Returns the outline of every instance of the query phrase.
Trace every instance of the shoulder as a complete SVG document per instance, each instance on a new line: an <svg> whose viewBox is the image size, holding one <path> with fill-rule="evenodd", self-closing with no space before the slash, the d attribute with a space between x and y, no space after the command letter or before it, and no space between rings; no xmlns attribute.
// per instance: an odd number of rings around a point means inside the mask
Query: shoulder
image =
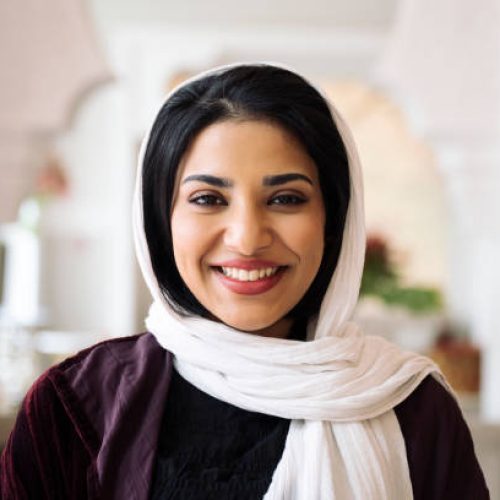
<svg viewBox="0 0 500 500"><path fill-rule="evenodd" d="M49 373L59 373L69 377L76 372L86 367L94 369L102 367L107 371L114 366L124 367L139 364L149 358L163 355L165 351L162 349L151 334L146 332L140 334L116 338L108 339L98 343L81 351L69 358L49 369Z"/></svg>
<svg viewBox="0 0 500 500"><path fill-rule="evenodd" d="M153 335L149 333L142 334L106 340L82 351L48 370L36 386L42 390L47 383L45 379L49 380L52 387L69 411L73 408L81 409L88 415L92 415L92 420L99 434L103 433L109 411L118 404L122 406L132 399L136 404L138 395L143 394L145 398L151 393L151 380L156 380L160 388L164 380L169 379L172 356L159 345Z"/></svg>
<svg viewBox="0 0 500 500"><path fill-rule="evenodd" d="M45 378L49 379L59 390L63 390L65 386L69 387L78 394L82 395L89 391L105 388L111 389L118 385L122 384L125 378L129 383L135 380L140 380L142 375L148 375L164 368L164 360L170 356L157 342L153 335L146 333L141 334L105 340L79 352L75 355L52 367L41 378L40 382Z"/></svg>
<svg viewBox="0 0 500 500"><path fill-rule="evenodd" d="M165 351L148 332L143 334L106 340L81 351L44 372L32 385L25 396L18 418L28 419L31 425L36 425L41 431L52 424L51 419L65 420L76 429L89 451L94 452L98 447L109 421L109 414L113 412L118 404L122 406L132 399L136 400L141 393L146 397L150 396L152 389L145 389L144 386L152 386L150 379L156 379L159 387L166 386L161 383L170 377L171 354Z"/></svg>
<svg viewBox="0 0 500 500"><path fill-rule="evenodd" d="M436 380L433 376L429 375L424 379L408 398L407 398L395 408L398 419L404 423L406 427L421 426L424 422L427 426L438 427L444 423L456 422L462 420L462 414L455 398L441 383Z"/></svg>
<svg viewBox="0 0 500 500"><path fill-rule="evenodd" d="M427 376L409 397L394 408L404 437L415 499L462 498L484 499L489 498L483 475L477 460L471 435L455 397L432 376Z"/></svg>
<svg viewBox="0 0 500 500"><path fill-rule="evenodd" d="M40 411L41 417L47 405L57 404L71 413L71 407L91 399L100 399L101 403L106 403L106 396L114 399L116 392L124 383L125 378L130 384L133 380L140 381L142 376L155 371L155 367L164 369L165 363L159 362L165 360L169 354L161 348L152 335L148 333L105 340L83 350L45 371L33 384L25 396L23 406L28 412L34 416Z"/></svg>
<svg viewBox="0 0 500 500"><path fill-rule="evenodd" d="M109 339L98 343L81 351L48 369L36 379L28 391L24 399L24 405L32 406L41 398L53 398L63 390L61 383L64 379L66 384L73 385L83 372L94 371L93 379L98 379L101 371L105 371L114 366L132 360L138 352L138 345L143 334L134 336Z"/></svg>

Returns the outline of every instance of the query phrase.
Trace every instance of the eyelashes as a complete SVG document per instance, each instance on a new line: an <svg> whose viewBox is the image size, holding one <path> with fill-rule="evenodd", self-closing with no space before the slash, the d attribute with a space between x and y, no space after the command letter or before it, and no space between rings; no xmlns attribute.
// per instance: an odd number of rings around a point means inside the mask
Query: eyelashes
<svg viewBox="0 0 500 500"><path fill-rule="evenodd" d="M281 194L283 195L278 195L272 198L268 204L275 205L300 205L307 202L307 198L294 194Z"/></svg>
<svg viewBox="0 0 500 500"><path fill-rule="evenodd" d="M193 197L189 199L189 203L203 207L208 206L227 206L227 202L221 197L216 195L210 194L202 194Z"/></svg>
<svg viewBox="0 0 500 500"><path fill-rule="evenodd" d="M222 196L214 194L205 193L193 196L187 201L191 204L202 207L211 207L228 206L229 204ZM274 206L296 206L304 204L308 201L306 197L296 194L280 194L270 198L267 203L267 205Z"/></svg>

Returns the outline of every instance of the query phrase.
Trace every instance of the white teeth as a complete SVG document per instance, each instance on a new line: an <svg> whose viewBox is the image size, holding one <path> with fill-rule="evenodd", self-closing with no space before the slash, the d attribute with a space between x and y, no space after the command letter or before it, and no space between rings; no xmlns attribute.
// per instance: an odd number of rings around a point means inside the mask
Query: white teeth
<svg viewBox="0 0 500 500"><path fill-rule="evenodd" d="M266 268L249 270L231 267L222 267L222 271L224 275L233 279L240 281L256 281L263 278L273 275L278 271L279 267L270 267Z"/></svg>
<svg viewBox="0 0 500 500"><path fill-rule="evenodd" d="M259 279L259 270L252 270L248 273L248 277L249 281L254 281L258 279Z"/></svg>

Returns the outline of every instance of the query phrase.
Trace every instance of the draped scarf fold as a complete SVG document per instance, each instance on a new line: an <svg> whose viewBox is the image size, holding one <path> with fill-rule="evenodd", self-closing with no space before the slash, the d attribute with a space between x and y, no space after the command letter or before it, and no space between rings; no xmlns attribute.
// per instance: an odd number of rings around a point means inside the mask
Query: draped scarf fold
<svg viewBox="0 0 500 500"><path fill-rule="evenodd" d="M219 399L244 409L292 419L283 454L264 499L269 500L397 499L404 500L413 498L404 440L393 408L410 395L425 377L431 374L447 387L436 365L426 357L403 351L380 337L366 336L350 320L358 297L365 251L365 237L362 176L356 149L348 128L334 107L329 103L330 111L344 142L348 156L351 191L340 254L334 274L322 302L318 317L309 321L306 342L264 337L236 330L224 324L199 317L180 316L163 297L152 267L144 230L142 202L142 166L149 133L143 141L139 158L133 212L133 226L137 257L144 277L154 299L145 325L162 346L173 353L176 368L183 377L203 391ZM237 64L216 68L198 75L185 83L233 68Z"/></svg>

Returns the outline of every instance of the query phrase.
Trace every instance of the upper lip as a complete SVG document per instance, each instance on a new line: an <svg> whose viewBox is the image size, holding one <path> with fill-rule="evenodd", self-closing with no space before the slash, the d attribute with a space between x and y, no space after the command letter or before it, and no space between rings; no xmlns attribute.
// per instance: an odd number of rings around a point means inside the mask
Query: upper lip
<svg viewBox="0 0 500 500"><path fill-rule="evenodd" d="M267 260L251 260L234 259L211 264L214 267L226 267L237 268L241 269L250 270L274 267L279 267L284 266L275 262Z"/></svg>

